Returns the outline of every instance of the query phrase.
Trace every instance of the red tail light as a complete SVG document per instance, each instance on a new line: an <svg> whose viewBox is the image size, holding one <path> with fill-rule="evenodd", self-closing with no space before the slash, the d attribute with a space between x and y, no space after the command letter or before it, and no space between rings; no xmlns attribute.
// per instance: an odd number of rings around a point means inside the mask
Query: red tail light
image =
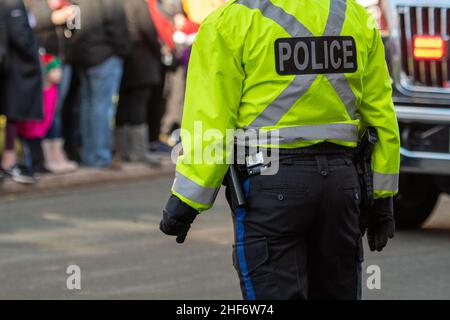
<svg viewBox="0 0 450 320"><path fill-rule="evenodd" d="M417 60L435 60L437 61L446 59L447 51L446 53L447 42L440 36L416 36L414 39L414 58Z"/></svg>

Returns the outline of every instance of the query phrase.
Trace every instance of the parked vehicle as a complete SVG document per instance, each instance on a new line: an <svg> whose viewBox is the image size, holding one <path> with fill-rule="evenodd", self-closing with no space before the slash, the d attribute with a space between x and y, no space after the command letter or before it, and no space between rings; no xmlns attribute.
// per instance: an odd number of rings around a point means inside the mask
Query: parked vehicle
<svg viewBox="0 0 450 320"><path fill-rule="evenodd" d="M450 40L450 0L360 0L377 19L386 45L387 58L393 81L394 99L400 126L402 142L402 153L400 188L399 194L396 200L396 210L398 226L402 228L410 228L419 227L433 211L441 193L450 193Z"/></svg>

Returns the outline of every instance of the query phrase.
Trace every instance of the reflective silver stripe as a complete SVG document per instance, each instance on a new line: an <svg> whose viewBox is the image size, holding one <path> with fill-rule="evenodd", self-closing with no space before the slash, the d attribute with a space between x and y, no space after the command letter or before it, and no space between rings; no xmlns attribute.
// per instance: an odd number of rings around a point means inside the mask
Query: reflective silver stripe
<svg viewBox="0 0 450 320"><path fill-rule="evenodd" d="M347 109L348 114L350 115L351 119L355 119L356 115L356 97L352 90L348 81L344 74L327 74L326 76L330 83L333 87Z"/></svg>
<svg viewBox="0 0 450 320"><path fill-rule="evenodd" d="M251 124L251 127L258 127L273 126L277 124L281 119L290 109L308 90L317 77L317 75L308 75L304 77L296 77L288 87L269 105L265 109ZM308 37L312 37L313 35L310 31L293 16L285 11L281 8L274 5L268 0L240 0L235 3L241 4L251 9L259 9L265 17L271 19L285 29L285 31L293 37L297 37L301 36Z"/></svg>
<svg viewBox="0 0 450 320"><path fill-rule="evenodd" d="M334 88L337 93L346 107L349 114L352 119L354 119L356 114L356 99L355 95L352 90L347 79L344 74L327 74L326 76L330 83ZM324 34L326 36L330 36L339 35L342 33L342 29L345 22L347 6L347 0L331 0L330 10L331 14L329 16L326 28Z"/></svg>
<svg viewBox="0 0 450 320"><path fill-rule="evenodd" d="M293 37L311 37L314 35L302 24L292 15L288 13L268 0L240 0L235 3L237 4L241 4L251 9L259 9L265 17L271 19L282 27Z"/></svg>
<svg viewBox="0 0 450 320"><path fill-rule="evenodd" d="M172 190L191 201L205 205L211 205L213 204L220 189L221 188L211 188L203 187L176 171L176 177L173 185Z"/></svg>
<svg viewBox="0 0 450 320"><path fill-rule="evenodd" d="M347 2L346 0L331 0L330 7L330 12L327 23L324 33L324 36L336 36L341 34L342 30L345 20L346 16Z"/></svg>
<svg viewBox="0 0 450 320"><path fill-rule="evenodd" d="M264 110L251 124L252 127L258 127L275 126L300 98L306 93L317 78L317 75L303 75L294 77L294 79L273 102L268 105ZM251 9L259 9L265 17L271 19L282 27L293 37L310 37L315 36L307 28L292 15L286 12L281 8L271 3L270 0L240 0L235 3L241 4ZM346 107L348 112L353 120L356 112L356 99L354 94L349 85L348 79L342 74L325 75ZM331 0L330 11L324 35L340 35L345 20L347 5L346 0Z"/></svg>
<svg viewBox="0 0 450 320"><path fill-rule="evenodd" d="M288 127L277 129L267 132L260 133L262 129L256 128L248 128L247 132L255 131L255 134L248 134L249 139L247 141L250 146L255 145L264 145L269 144L273 146L277 144L285 144L303 141L328 140L337 140L357 143L358 139L358 126L353 124L326 124L322 125L309 125L292 127ZM242 141L238 139L238 144L242 145Z"/></svg>
<svg viewBox="0 0 450 320"><path fill-rule="evenodd" d="M305 75L304 77L296 76L289 86L287 86L281 94L269 105L265 109L249 126L256 127L275 126L281 119L292 107L310 88L313 83L317 78L317 75Z"/></svg>
<svg viewBox="0 0 450 320"><path fill-rule="evenodd" d="M376 172L374 172L374 188L375 190L388 191L398 191L399 181L399 174L383 174Z"/></svg>
<svg viewBox="0 0 450 320"><path fill-rule="evenodd" d="M314 140L337 140L349 142L358 142L358 126L351 124L329 124L327 125L313 125L307 126L291 127L279 129L280 134L280 138L281 143L290 143L305 140L309 141Z"/></svg>

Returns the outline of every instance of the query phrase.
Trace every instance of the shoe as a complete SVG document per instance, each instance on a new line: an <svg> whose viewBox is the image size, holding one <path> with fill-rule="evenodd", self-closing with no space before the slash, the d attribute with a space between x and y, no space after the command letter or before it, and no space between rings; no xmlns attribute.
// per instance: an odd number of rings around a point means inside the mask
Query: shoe
<svg viewBox="0 0 450 320"><path fill-rule="evenodd" d="M143 162L148 164L152 166L160 166L161 164L159 157L153 155L148 152L148 125L141 125L137 126L129 126L130 148L130 160L133 162Z"/></svg>
<svg viewBox="0 0 450 320"><path fill-rule="evenodd" d="M15 182L22 184L24 184L31 185L36 183L37 181L36 177L32 174L27 173L26 170L21 169L20 167L16 165L10 169L2 169L3 172L5 176L10 178Z"/></svg>
<svg viewBox="0 0 450 320"><path fill-rule="evenodd" d="M67 158L64 152L63 147L64 143L62 139L53 139L49 140L42 140L42 148L44 155L45 161L44 165L45 169L54 174L64 174L73 172L77 170L79 166L76 162L70 161Z"/></svg>
<svg viewBox="0 0 450 320"><path fill-rule="evenodd" d="M54 174L58 173L59 169L59 168L54 151L53 140L42 140L41 144L44 156L44 168L49 172Z"/></svg>
<svg viewBox="0 0 450 320"><path fill-rule="evenodd" d="M63 174L66 173L70 173L78 170L79 166L77 163L68 159L64 151L64 140L62 139L54 139L53 142L53 154L54 152L56 162L59 168L59 173Z"/></svg>

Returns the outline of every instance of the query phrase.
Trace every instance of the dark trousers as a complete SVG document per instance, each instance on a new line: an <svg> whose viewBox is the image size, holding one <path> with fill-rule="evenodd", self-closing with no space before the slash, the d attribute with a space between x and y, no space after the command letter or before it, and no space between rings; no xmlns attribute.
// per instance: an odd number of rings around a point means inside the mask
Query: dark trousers
<svg viewBox="0 0 450 320"><path fill-rule="evenodd" d="M142 87L126 89L121 89L120 94L118 108L116 116L116 125L119 127L127 125L134 126L145 124L147 121L147 115L149 106L149 102L151 98L154 91L154 87L148 86L150 87Z"/></svg>
<svg viewBox="0 0 450 320"><path fill-rule="evenodd" d="M21 138L22 142L24 155L24 165L27 173L32 174L40 173L45 172L44 165L45 160L41 145L42 139L27 139Z"/></svg>
<svg viewBox="0 0 450 320"><path fill-rule="evenodd" d="M161 132L161 128L162 120L166 112L166 106L167 100L165 94L165 84L166 72L165 69L162 73L162 82L154 87L154 91L150 98L148 102L148 106L147 123L149 127L149 142L155 142L159 141L159 137Z"/></svg>
<svg viewBox="0 0 450 320"><path fill-rule="evenodd" d="M72 76L70 80L70 86L62 107L62 132L65 143L65 150L69 158L78 162L80 162L80 156L79 152L81 144L80 121L80 106L81 102L80 85L80 77L77 69L72 69Z"/></svg>
<svg viewBox="0 0 450 320"><path fill-rule="evenodd" d="M352 160L349 156L340 156L319 156L281 162L279 173L274 176L253 176L245 181L244 188L247 195L247 203L245 208L237 208L233 214L235 230L235 242L233 258L234 265L239 275L244 299L256 300L335 299L361 299L361 266L363 259L361 235L359 224L360 187L357 172ZM227 190L227 196L230 201L230 190Z"/></svg>

